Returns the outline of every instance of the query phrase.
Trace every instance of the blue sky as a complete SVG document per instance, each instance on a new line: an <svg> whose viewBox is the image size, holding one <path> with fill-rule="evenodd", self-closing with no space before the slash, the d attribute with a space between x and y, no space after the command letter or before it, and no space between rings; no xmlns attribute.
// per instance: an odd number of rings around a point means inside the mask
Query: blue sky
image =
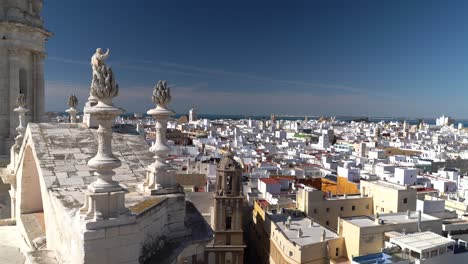
<svg viewBox="0 0 468 264"><path fill-rule="evenodd" d="M468 118L468 14L468 1L400 1L396 0L378 1L343 0L287 1L211 1L175 0L163 1L85 0L75 1L49 0L44 3L43 17L47 28L56 34L47 42L46 80L47 110L58 111L66 108L66 98L71 93L77 94L82 107L88 95L91 73L89 59L97 47L111 48L111 56L107 62L113 69L122 93L114 102L132 112L145 112L153 106L150 99L153 86L162 78L172 86L173 100L171 107L180 114L194 106L202 113L221 114L270 114L348 115L432 117L447 114L457 118Z"/></svg>

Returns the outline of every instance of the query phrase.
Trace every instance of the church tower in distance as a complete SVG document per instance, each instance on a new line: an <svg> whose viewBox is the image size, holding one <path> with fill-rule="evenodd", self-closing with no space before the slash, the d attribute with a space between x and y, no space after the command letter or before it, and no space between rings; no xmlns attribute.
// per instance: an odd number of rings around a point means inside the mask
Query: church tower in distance
<svg viewBox="0 0 468 264"><path fill-rule="evenodd" d="M44 115L45 109L44 101L45 97L44 86L44 60L46 56L45 49L46 40L53 35L43 27L43 22L40 15L42 8L43 0L0 0L0 59L0 103L0 156L8 155L14 138L18 134L15 130L18 125L18 116L14 111L16 98L20 93L25 95L26 99L26 107L31 111L27 117L28 121L36 122L40 122Z"/></svg>
<svg viewBox="0 0 468 264"><path fill-rule="evenodd" d="M214 240L206 247L206 251L208 263L225 264L243 264L244 248L242 222L243 199L242 192L242 167L233 158L232 153L228 151L218 165L217 172L217 177L216 190L214 196L214 209L212 215L212 224L214 232Z"/></svg>

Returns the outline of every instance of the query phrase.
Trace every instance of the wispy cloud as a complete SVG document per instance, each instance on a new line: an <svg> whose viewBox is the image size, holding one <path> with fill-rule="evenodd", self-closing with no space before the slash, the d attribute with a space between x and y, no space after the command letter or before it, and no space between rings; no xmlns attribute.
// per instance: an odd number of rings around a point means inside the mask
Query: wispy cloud
<svg viewBox="0 0 468 264"><path fill-rule="evenodd" d="M254 82L261 83L267 86L274 84L290 89L290 86L306 88L310 90L309 92L326 91L332 90L342 92L366 94L370 92L368 90L342 85L322 83L318 83L296 80L285 80L256 75L249 74L202 67L168 62L161 61L139 60L134 60L129 63L115 62L112 63L114 67L131 70L158 73L162 73L203 78L222 79ZM55 57L49 57L49 59L57 62L82 65L89 65L90 62L73 60L65 58Z"/></svg>
<svg viewBox="0 0 468 264"><path fill-rule="evenodd" d="M287 91L274 91L267 93L257 91L247 92L239 92L222 89L217 90L209 89L209 83L203 82L196 83L174 83L171 90L173 100L169 106L179 113L185 113L192 107L196 107L203 113L238 114L266 114L270 113L320 115L365 115L369 114L386 116L396 114L402 110L401 104L410 105L414 108L420 107L407 101L389 100L376 98L363 94L353 94L321 95L309 93L303 94L291 93ZM46 81L47 105L47 111L62 111L66 109L67 97L72 93L76 94L79 100L79 106L81 110L89 95L89 86L64 82L52 81ZM121 86L119 95L114 101L117 106L122 107L129 112L145 112L155 106L151 99L153 86ZM406 111L412 111L409 107Z"/></svg>

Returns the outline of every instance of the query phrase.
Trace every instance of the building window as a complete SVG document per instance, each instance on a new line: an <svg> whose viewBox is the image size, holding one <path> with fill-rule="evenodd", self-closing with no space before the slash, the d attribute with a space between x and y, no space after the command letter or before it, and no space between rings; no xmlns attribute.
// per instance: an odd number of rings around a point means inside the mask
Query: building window
<svg viewBox="0 0 468 264"><path fill-rule="evenodd" d="M293 252L291 251L289 251L289 256L292 257L293 256Z"/></svg>
<svg viewBox="0 0 468 264"><path fill-rule="evenodd" d="M226 216L225 220L226 230L230 230L232 227L232 208L233 207L227 206L225 210L225 214Z"/></svg>
<svg viewBox="0 0 468 264"><path fill-rule="evenodd" d="M366 207L366 209L369 209L369 204L367 204Z"/></svg>
<svg viewBox="0 0 468 264"><path fill-rule="evenodd" d="M381 212L384 212L384 208L381 208Z"/></svg>
<svg viewBox="0 0 468 264"><path fill-rule="evenodd" d="M336 248L335 256L338 257L339 255L339 248Z"/></svg>
<svg viewBox="0 0 468 264"><path fill-rule="evenodd" d="M342 205L340 208L340 211L343 211L344 209L344 207Z"/></svg>
<svg viewBox="0 0 468 264"><path fill-rule="evenodd" d="M329 226L329 221L326 221L326 225Z"/></svg>
<svg viewBox="0 0 468 264"><path fill-rule="evenodd" d="M329 212L330 210L330 208L326 208L326 212Z"/></svg>
<svg viewBox="0 0 468 264"><path fill-rule="evenodd" d="M422 259L426 259L429 258L429 252L423 252L422 255Z"/></svg>
<svg viewBox="0 0 468 264"><path fill-rule="evenodd" d="M403 201L404 204L407 204L407 198L404 198Z"/></svg>
<svg viewBox="0 0 468 264"><path fill-rule="evenodd" d="M313 211L316 215L317 212L317 209L314 208Z"/></svg>
<svg viewBox="0 0 468 264"><path fill-rule="evenodd" d="M355 206L353 204L352 209L353 212L355 210Z"/></svg>
<svg viewBox="0 0 468 264"><path fill-rule="evenodd" d="M439 255L441 255L445 254L446 250L445 246L444 248L440 248L439 251Z"/></svg>
<svg viewBox="0 0 468 264"><path fill-rule="evenodd" d="M438 255L438 251L436 250L432 250L431 253L431 258L434 257L436 257Z"/></svg>

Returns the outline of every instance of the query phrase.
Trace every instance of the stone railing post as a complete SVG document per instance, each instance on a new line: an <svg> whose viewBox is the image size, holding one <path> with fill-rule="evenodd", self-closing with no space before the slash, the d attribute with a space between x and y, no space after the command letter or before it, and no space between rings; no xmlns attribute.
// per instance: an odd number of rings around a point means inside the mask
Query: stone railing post
<svg viewBox="0 0 468 264"><path fill-rule="evenodd" d="M171 100L170 89L167 85L166 81L159 81L153 91L152 101L156 104L155 108L149 110L147 114L151 115L156 121L155 130L156 128L156 142L150 149L151 152L155 154L155 162L148 166L146 181L143 183L144 190L152 194L164 194L177 192L179 191L179 187L175 179L175 170L168 164L165 162L171 150L167 144L166 133L168 119L176 113L167 109L167 106Z"/></svg>
<svg viewBox="0 0 468 264"><path fill-rule="evenodd" d="M19 117L19 126L15 130L19 133L18 134L15 138L15 143L13 147L14 151L17 152L19 151L23 140L25 131L26 129L27 123L25 119L25 114L31 110L27 109L26 108L26 99L24 94L19 94L16 100L16 105L17 107L13 110L18 113Z"/></svg>
<svg viewBox="0 0 468 264"><path fill-rule="evenodd" d="M114 169L121 166L121 161L112 154L112 128L115 118L124 112L124 110L113 105L112 99L118 95L118 86L115 82L111 68L103 65L96 69L91 86L91 94L99 101L95 106L88 108L88 113L94 115L99 126L97 130L98 148L97 155L88 161L88 166L95 170L95 175L97 179L89 185L85 193L87 197L85 204L81 209L86 219L98 220L103 219L115 218L127 211L124 204L125 198L125 190L115 181L111 178L115 175Z"/></svg>

